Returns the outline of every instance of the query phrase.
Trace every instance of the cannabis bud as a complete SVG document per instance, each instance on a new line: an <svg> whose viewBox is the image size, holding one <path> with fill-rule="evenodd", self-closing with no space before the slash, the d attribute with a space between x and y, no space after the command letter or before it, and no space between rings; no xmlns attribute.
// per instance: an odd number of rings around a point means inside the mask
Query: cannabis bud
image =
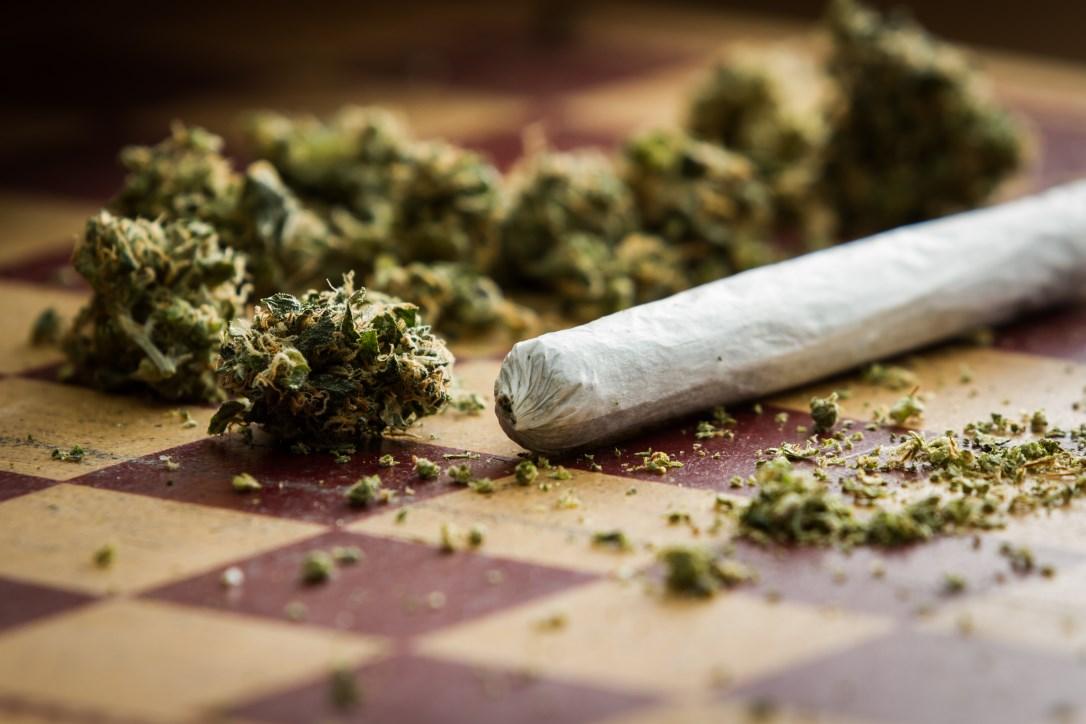
<svg viewBox="0 0 1086 724"><path fill-rule="evenodd" d="M625 147L626 177L633 190L644 228L681 248L691 269L697 273L697 281L706 281L770 261L776 256L766 242L772 222L768 191L758 179L755 167L747 158L713 144L700 141L683 132L662 130L645 133L632 139Z"/></svg>
<svg viewBox="0 0 1086 724"><path fill-rule="evenodd" d="M90 220L72 258L75 269L89 281L94 293L88 305L82 309L61 344L69 360L61 375L108 391L143 385L166 399L216 401L222 398L212 369L220 338L230 320L241 314L248 293L242 256L222 246L212 226L196 220L181 220L163 224L151 220L119 218L104 210Z"/></svg>
<svg viewBox="0 0 1086 724"><path fill-rule="evenodd" d="M840 90L840 101L832 109L823 188L841 216L842 230L851 237L975 206L987 198L1000 182L1019 166L1024 156L1022 132L1010 116L994 102L966 57L959 50L934 38L913 21L901 16L885 17L850 0L834 0L827 17L832 43L829 71Z"/></svg>
<svg viewBox="0 0 1086 724"><path fill-rule="evenodd" d="M395 233L399 256L406 261L461 261L473 264L484 271L493 265L497 253L500 200L500 176L497 170L478 154L443 142L415 142L410 147L404 164L398 170L397 207Z"/></svg>
<svg viewBox="0 0 1086 724"><path fill-rule="evenodd" d="M121 152L120 161L128 171L122 190L111 202L109 209L120 216L139 217L153 220L198 219L214 225L221 235L232 222L240 187L239 180L230 163L222 154L223 140L218 136L198 127L187 127L178 121L171 126L171 136L154 147L135 146L126 148Z"/></svg>
<svg viewBox="0 0 1086 724"><path fill-rule="evenodd" d="M525 283L556 294L565 310L583 318L596 316L629 306L634 302L634 287L614 260L614 246L638 227L633 197L608 158L598 152L553 153L540 148L525 157L511 173L509 206L502 227L502 270L509 280Z"/></svg>
<svg viewBox="0 0 1086 724"><path fill-rule="evenodd" d="M336 233L328 222L301 202L295 194L283 184L275 168L266 162L251 163L244 176L239 201L239 216L242 220L242 227L235 244L249 256L255 291L259 295L273 294L277 291L303 289L320 277L320 272Z"/></svg>
<svg viewBox="0 0 1086 724"><path fill-rule="evenodd" d="M419 306L424 319L444 335L452 337L464 336L495 330L504 330L517 337L529 336L539 323L532 311L507 299L494 281L465 264L450 262L440 262L431 264L413 263L400 267L392 257L381 257L368 287Z"/></svg>
<svg viewBox="0 0 1086 724"><path fill-rule="evenodd" d="M299 298L283 292L263 300L249 325L239 321L231 325L222 346L218 377L221 387L236 398L225 402L210 422L209 433L223 433L230 425L258 424L280 441L324 448L363 444L390 430L402 430L419 418L439 411L448 402L453 356L422 322L416 306L361 289L353 289L353 275L347 274L341 287L325 291L311 291Z"/></svg>
<svg viewBox="0 0 1086 724"><path fill-rule="evenodd" d="M823 76L810 70L810 62L780 51L752 57L741 56L717 64L697 87L687 110L686 127L693 136L749 157L770 194L776 225L783 230L798 230L808 242L827 242L833 230L834 216L816 190L821 173L826 134L820 89L825 85Z"/></svg>

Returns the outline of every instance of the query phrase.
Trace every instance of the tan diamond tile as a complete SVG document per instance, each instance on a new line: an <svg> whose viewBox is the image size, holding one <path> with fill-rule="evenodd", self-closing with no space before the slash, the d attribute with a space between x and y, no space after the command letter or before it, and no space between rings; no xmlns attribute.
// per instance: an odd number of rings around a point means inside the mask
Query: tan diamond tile
<svg viewBox="0 0 1086 724"><path fill-rule="evenodd" d="M960 346L951 346L910 358L908 367L916 373L921 391L927 398L924 417L909 426L940 432L949 429L959 429L969 422L988 419L992 411L1014 416L1023 411L1045 410L1053 425L1076 426L1083 422L1083 414L1070 408L1070 403L1081 398L1086 379L1086 366L1058 359L1027 355L998 349ZM851 395L841 403L843 415L869 420L877 407L891 405L909 391L896 391L865 384L856 376L827 381L769 400L773 404L792 409L807 411L811 396L824 396L835 390L847 387ZM972 381L962 382L963 371L967 372Z"/></svg>
<svg viewBox="0 0 1086 724"><path fill-rule="evenodd" d="M0 373L12 373L31 369L60 361L64 357L57 346L34 346L30 344L30 335L33 327L40 314L49 307L53 307L66 324L73 319L86 298L85 293L68 291L16 282L5 281L0 283L0 302L5 312L0 317L0 339L4 340L0 347Z"/></svg>
<svg viewBox="0 0 1086 724"><path fill-rule="evenodd" d="M154 602L119 600L99 604L13 630L0 637L0 693L39 702L50 702L114 717L134 717L158 721L204 719L225 705L332 670L338 664L352 665L377 656L383 648L377 639Z"/></svg>
<svg viewBox="0 0 1086 724"><path fill-rule="evenodd" d="M0 194L0 236L3 242L0 246L0 263L6 265L56 249L70 248L74 244L75 238L82 230L87 219L97 211L98 205L85 201L51 196L14 194Z"/></svg>
<svg viewBox="0 0 1086 724"><path fill-rule="evenodd" d="M183 118L189 123L206 127L226 136L231 148L239 147L245 143L240 130L244 123L244 115L256 109L273 109L284 112L326 115L346 105L379 105L400 114L419 138L481 136L521 124L527 111L523 99L498 93L428 84L407 84L355 83L345 92L342 81L316 77L247 88L245 93L207 94L170 105L160 106L141 114L135 120L142 128L157 129L165 136L172 118Z"/></svg>
<svg viewBox="0 0 1086 724"><path fill-rule="evenodd" d="M419 641L420 652L479 664L502 665L640 691L679 692L702 691L718 683L722 673L736 684L848 648L888 632L894 623L888 618L850 612L847 616L793 603L768 603L760 598L741 593L723 594L709 600L677 600L646 592L642 587L606 580L513 609L508 612L426 636ZM558 613L567 615L566 626L557 631L540 628L539 622Z"/></svg>
<svg viewBox="0 0 1086 724"><path fill-rule="evenodd" d="M487 408L476 415L466 415L450 408L441 414L426 418L412 428L412 432L421 436L425 440L443 446L499 455L514 456L525 450L506 436L499 424L493 408L493 396L494 382L500 368L500 361L491 359L480 359L456 363L455 373L462 389L480 394L486 400Z"/></svg>
<svg viewBox="0 0 1086 724"><path fill-rule="evenodd" d="M638 710L601 721L594 724L704 724L708 722L732 722L736 724L750 724L770 722L774 724L862 724L859 720L838 715L807 712L791 708L774 706L769 714L753 702L731 701L720 702L702 701L685 702L681 701Z"/></svg>
<svg viewBox="0 0 1086 724"><path fill-rule="evenodd" d="M574 477L568 481L553 481L542 474L537 481L551 484L551 490L543 491L536 485L521 487L510 478L497 481L498 491L489 497L467 490L423 500L409 506L403 520L397 510L361 520L350 527L355 531L438 544L445 523L465 531L473 525L483 525L486 531L485 552L503 557L594 572L612 572L620 569L631 570L651 563L660 546L676 543L689 543L724 535L731 527L721 519L721 527L714 529L716 493L583 471L572 471ZM591 543L594 532L621 530L630 540L634 548L626 553ZM670 524L666 518L669 512L689 513L694 524Z"/></svg>
<svg viewBox="0 0 1086 724"><path fill-rule="evenodd" d="M1077 607L1060 610L1054 601L1032 601L1017 595L996 593L978 598L971 598L941 608L929 618L918 624L917 629L945 634L967 636L1034 648L1060 655L1086 657L1086 618L1083 614L1082 602L1084 597L1079 590ZM1079 569L1078 576L1083 574L1083 569Z"/></svg>
<svg viewBox="0 0 1086 724"><path fill-rule="evenodd" d="M7 470L59 480L69 479L119 462L204 438L208 422L214 409L202 407L186 407L197 424L186 428L176 413L179 406L131 396L111 395L80 387L36 380L9 378L0 381L0 459ZM88 452L81 463L55 461L50 457L53 448L67 449L78 444Z"/></svg>
<svg viewBox="0 0 1086 724"><path fill-rule="evenodd" d="M141 590L320 533L323 527L312 524L169 501L143 496L63 483L0 503L0 575L94 593L119 592ZM107 543L115 547L115 561L107 568L98 568L92 560L95 552Z"/></svg>

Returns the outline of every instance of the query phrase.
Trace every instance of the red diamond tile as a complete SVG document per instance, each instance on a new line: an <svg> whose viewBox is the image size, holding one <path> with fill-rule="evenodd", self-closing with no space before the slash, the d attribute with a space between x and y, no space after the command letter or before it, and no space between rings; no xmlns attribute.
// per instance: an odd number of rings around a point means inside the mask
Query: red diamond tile
<svg viewBox="0 0 1086 724"><path fill-rule="evenodd" d="M45 488L56 483L53 480L6 471L0 471L0 502L11 498Z"/></svg>
<svg viewBox="0 0 1086 724"><path fill-rule="evenodd" d="M227 589L221 584L222 568L148 593L151 598L281 619L289 602L301 602L307 610L306 621L312 624L385 636L408 636L464 621L592 580L592 575L490 557L483 552L443 553L431 546L336 531L237 563L245 575L243 586ZM303 584L299 577L302 560L310 550L329 550L335 546L358 546L365 554L357 564L338 566L333 580L320 584Z"/></svg>
<svg viewBox="0 0 1086 724"><path fill-rule="evenodd" d="M362 61L356 67L365 75L436 83L543 97L638 77L674 65L691 61L697 54L676 49L629 44L586 42L576 37L544 38L531 25L481 21L474 17L470 27L448 28L442 35L428 43L425 52L397 53L384 59ZM551 8L552 15L562 11Z"/></svg>
<svg viewBox="0 0 1086 724"><path fill-rule="evenodd" d="M88 595L27 583L0 578L0 631L27 623L36 619L70 610L96 599Z"/></svg>
<svg viewBox="0 0 1086 724"><path fill-rule="evenodd" d="M946 538L894 551L860 548L847 553L826 549L766 547L745 543L737 547L737 557L758 571L759 580L753 591L773 592L785 599L872 613L911 617L920 610L946 600L944 587L946 574L962 576L967 586L958 597L974 596L997 588L1013 586L1028 577L1011 572L1007 559L998 552L1000 541L990 535L982 538L979 546L974 546L972 536ZM1038 561L1062 568L1081 562L1081 557L1065 551L1036 550Z"/></svg>
<svg viewBox="0 0 1086 724"><path fill-rule="evenodd" d="M1086 307L1069 307L1041 312L996 330L995 347L1020 353L1059 358L1086 363Z"/></svg>
<svg viewBox="0 0 1086 724"><path fill-rule="evenodd" d="M237 435L218 438L210 438L127 462L82 476L72 481L97 487L231 509L327 523L356 518L387 509L385 505L362 509L350 507L344 496L345 489L361 476L379 473L385 486L399 494L394 506L460 489L443 476L435 481L421 481L413 471L412 456L426 457L443 467L453 463L467 463L477 476L494 478L510 474L516 460L485 455L473 460L444 460L443 455L463 452L414 442L385 441L379 448L357 453L347 463L338 463L327 453L300 455L265 445L248 446ZM265 486L258 494L239 495L231 489L232 476L247 471ZM378 458L385 453L392 454L399 464L390 468L378 465ZM164 454L181 467L171 472L159 457ZM413 498L403 495L408 487L414 490Z"/></svg>
<svg viewBox="0 0 1086 724"><path fill-rule="evenodd" d="M484 154L503 171L508 169L523 156L523 128L510 128L505 131L478 137L470 137L459 140L465 145ZM587 132L572 128L568 128L559 123L547 123L545 127L548 146L553 150L564 151L589 147L608 150L614 147L622 140L611 135L597 132Z"/></svg>
<svg viewBox="0 0 1086 724"><path fill-rule="evenodd" d="M55 249L8 266L0 267L0 279L10 279L71 289L87 290L89 286L83 278L70 265L71 247L67 248Z"/></svg>
<svg viewBox="0 0 1086 724"><path fill-rule="evenodd" d="M589 469L592 463L600 465L605 473L705 489L730 490L728 482L733 475L748 476L754 471L758 451L777 446L783 442L802 443L811 434L795 432L797 425L812 426L810 415L789 411L788 421L782 425L775 421L775 415L783 410L766 406L761 414L756 414L746 407L731 411L737 421L733 428L735 439L715 438L699 441L694 436L698 420L712 419L710 412L634 437L620 444L621 455L616 456L614 445L595 450L590 461L583 456L559 461L569 467ZM683 462L683 467L673 469L663 476L637 469L643 459L634 453L650 450L667 452L672 458ZM857 454L889 441L890 429L874 432L864 431L864 440L856 443L850 455ZM696 455L693 445L700 442L705 456Z"/></svg>
<svg viewBox="0 0 1086 724"><path fill-rule="evenodd" d="M1030 721L1055 721L1054 714L1069 707L1081 712L1086 704L1086 690L1082 685L1084 671L1082 663L1070 659L974 639L938 636L901 629L894 634L738 689L733 695L821 713L831 713L861 720L956 724L960 722L1011 723Z"/></svg>
<svg viewBox="0 0 1086 724"><path fill-rule="evenodd" d="M410 655L401 655L361 667L355 675L361 702L349 712L332 707L329 679L323 679L243 705L230 713L241 717L272 722L321 721L408 722L415 724L519 724L550 723L575 724L600 720L651 702L647 697L494 669L483 669Z"/></svg>

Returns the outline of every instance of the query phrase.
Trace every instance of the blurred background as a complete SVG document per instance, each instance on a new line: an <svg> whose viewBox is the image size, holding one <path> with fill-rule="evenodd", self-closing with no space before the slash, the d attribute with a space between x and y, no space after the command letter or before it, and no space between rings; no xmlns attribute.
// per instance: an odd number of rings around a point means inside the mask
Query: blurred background
<svg viewBox="0 0 1086 724"><path fill-rule="evenodd" d="M249 3L245 2L19 4L0 33L6 111L0 119L0 184L5 188L103 200L116 188L122 175L113 160L121 145L160 140L173 117L206 125L233 142L238 113L257 107L325 112L348 102L379 103L404 111L420 136L441 135L488 152L505 168L520 150L520 129L527 123L543 121L553 145L610 144L634 127L672 120L690 80L722 44L772 42L807 44L810 25L823 12L823 3L802 0L610 3L543 0L497 3L408 2ZM982 4L913 0L909 10L936 34L979 47L1004 93L1026 112L1044 100L1039 93L1072 93L1082 78L1062 68L1086 60L1086 4L1043 0L1025 4L1001 0ZM894 2L873 2L884 9L901 5ZM1057 123L1045 133L1064 133Z"/></svg>

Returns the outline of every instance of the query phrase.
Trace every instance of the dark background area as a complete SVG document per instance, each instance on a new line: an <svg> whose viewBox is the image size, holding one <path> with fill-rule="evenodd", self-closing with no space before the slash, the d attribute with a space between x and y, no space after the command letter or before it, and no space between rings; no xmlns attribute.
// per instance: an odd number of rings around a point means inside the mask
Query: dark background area
<svg viewBox="0 0 1086 724"><path fill-rule="evenodd" d="M106 3L23 3L8 9L0 30L0 186L107 197L121 177L114 159L118 148L129 143L151 143L163 137L164 122L144 123L139 116L148 109L169 107L184 99L258 97L286 87L305 93L316 87L358 88L373 81L400 88L429 83L479 87L526 97L546 115L556 94L581 82L635 75L652 66L684 59L653 57L661 51L649 47L618 57L607 47L596 48L590 17L603 5L609 28L624 30L626 4L559 0L512 0L502 3L401 0L390 2L242 2L231 0L168 3L123 1ZM1060 60L1086 62L1086 3L1053 0L970 2L873 0L869 4L885 9L904 7L936 34L958 42ZM824 12L823 0L730 0L718 2L680 2L637 2L633 12L714 14L778 19L800 32ZM519 150L519 135L504 144ZM516 155L507 149L496 156Z"/></svg>
<svg viewBox="0 0 1086 724"><path fill-rule="evenodd" d="M502 3L370 2L264 3L238 1L167 3L124 1L107 3L21 3L5 12L9 17L0 30L0 55L3 65L3 100L7 106L69 108L147 102L181 87L239 81L252 73L280 72L286 51L294 51L290 61L299 65L320 61L340 49L344 32L357 32L359 57L364 57L375 39L402 37L404 28L418 28L417 44L404 42L400 49L406 66L432 46L435 31L452 35L469 31L473 9L483 17L495 11L521 15L521 35L542 44L561 43L564 36L576 31L576 18L590 3L550 0ZM1060 0L956 2L942 0L876 1L869 3L882 8L906 7L936 34L963 42L1086 62L1086 3ZM656 2L661 8L683 5L809 20L819 17L825 4L810 0L728 0L724 2ZM461 18L455 24L434 28L434 20L454 12Z"/></svg>

